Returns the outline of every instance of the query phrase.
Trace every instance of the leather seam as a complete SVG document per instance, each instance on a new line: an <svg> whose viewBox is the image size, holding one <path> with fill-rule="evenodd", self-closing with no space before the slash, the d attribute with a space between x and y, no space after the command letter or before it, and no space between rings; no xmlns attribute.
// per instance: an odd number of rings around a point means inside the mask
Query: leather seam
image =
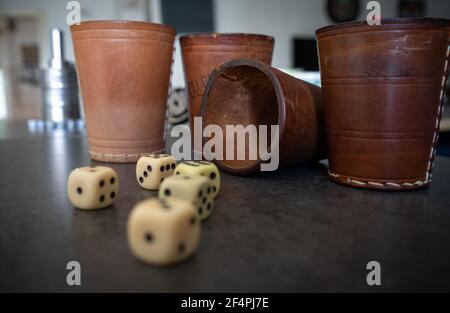
<svg viewBox="0 0 450 313"><path fill-rule="evenodd" d="M404 188L418 186L422 186L427 184L431 181L419 181L421 180L414 182L379 182L365 181L353 179L352 178L333 173L330 170L328 175L334 178L346 181L346 182L362 186L384 187Z"/></svg>
<svg viewBox="0 0 450 313"><path fill-rule="evenodd" d="M432 173L434 168L434 164L436 153L437 144L439 136L439 131L440 121L443 114L444 106L444 91L446 86L447 80L448 62L450 54L450 47L448 47L445 61L444 66L444 71L442 79L441 91L440 94L438 111L433 139L428 166L426 174L426 179L427 183L431 182L432 178Z"/></svg>
<svg viewBox="0 0 450 313"><path fill-rule="evenodd" d="M164 128L164 132L163 139L165 143L165 141L167 137L167 133L169 130L169 125L168 119L169 113L170 101L172 90L173 67L174 66L176 51L176 45L175 41L173 45L172 56L172 60L170 70L169 86L168 91L165 116Z"/></svg>
<svg viewBox="0 0 450 313"><path fill-rule="evenodd" d="M153 153L160 153L164 151L164 149L159 149L161 150L151 152L147 152L134 154L120 154L104 153L89 151L89 154L92 156L96 156L103 160L110 159L126 159L139 157Z"/></svg>

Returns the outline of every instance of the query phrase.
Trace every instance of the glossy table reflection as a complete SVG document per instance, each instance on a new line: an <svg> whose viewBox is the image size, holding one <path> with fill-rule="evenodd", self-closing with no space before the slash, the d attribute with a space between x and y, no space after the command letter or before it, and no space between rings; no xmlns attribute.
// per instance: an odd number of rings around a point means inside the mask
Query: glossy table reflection
<svg viewBox="0 0 450 313"><path fill-rule="evenodd" d="M217 200L214 214L203 226L201 246L194 258L175 267L163 268L148 267L135 260L129 252L125 237L127 217L134 203L157 194L139 188L135 180L133 164L111 165L119 173L121 188L116 204L110 209L92 212L74 210L66 196L66 179L71 169L91 163L87 153L87 142L83 133L50 132L30 134L23 123L0 122L0 291L132 291L155 292L275 292L322 291L450 291L450 159L438 157L433 185L428 190L398 193L376 192L353 189L330 182L326 176L326 165L316 164L243 178L222 174L223 186ZM82 287L66 286L66 263L72 260L80 261L82 268ZM366 283L366 264L374 259L382 265L382 287L369 287Z"/></svg>

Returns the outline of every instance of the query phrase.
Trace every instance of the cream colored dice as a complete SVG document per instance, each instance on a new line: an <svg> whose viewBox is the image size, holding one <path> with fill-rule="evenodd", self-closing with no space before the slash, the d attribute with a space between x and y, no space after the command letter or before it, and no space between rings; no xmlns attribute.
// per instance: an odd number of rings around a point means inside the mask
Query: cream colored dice
<svg viewBox="0 0 450 313"><path fill-rule="evenodd" d="M67 185L68 195L71 202L74 206L80 209L98 209L107 207L113 204L114 201L118 194L119 188L119 182L117 173L112 168L100 166L95 167L85 167L74 169L69 175Z"/></svg>
<svg viewBox="0 0 450 313"><path fill-rule="evenodd" d="M180 175L176 175L166 179L161 185L159 192L159 197L167 199L179 199L191 202L195 207L199 217L202 221L208 218L212 211L214 203L213 187L207 178L199 175L190 176Z"/></svg>
<svg viewBox="0 0 450 313"><path fill-rule="evenodd" d="M127 230L128 241L130 249L136 258L146 263L156 265L166 265L175 263L183 260L194 254L198 247L200 236L200 228L201 224L196 214L195 208L190 202L181 200L154 198L138 203L129 215Z"/></svg>
<svg viewBox="0 0 450 313"><path fill-rule="evenodd" d="M152 154L141 157L138 161L136 165L136 177L139 184L142 188L152 190L158 190L161 183L166 177L172 176L176 167L176 160L171 156L167 154Z"/></svg>
<svg viewBox="0 0 450 313"><path fill-rule="evenodd" d="M220 174L218 169L216 165L210 162L206 161L188 161L178 165L175 170L175 175L200 175L205 177L209 180L212 185L213 191L215 197L219 191L220 187Z"/></svg>

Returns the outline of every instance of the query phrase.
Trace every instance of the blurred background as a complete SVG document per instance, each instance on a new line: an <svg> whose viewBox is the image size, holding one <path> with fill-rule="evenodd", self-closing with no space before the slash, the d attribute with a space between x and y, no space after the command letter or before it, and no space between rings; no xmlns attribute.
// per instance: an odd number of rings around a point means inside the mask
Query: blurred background
<svg viewBox="0 0 450 313"><path fill-rule="evenodd" d="M269 34L276 38L273 65L299 77L318 83L318 66L315 39L315 29L334 23L365 19L367 13L366 6L369 0L197 0L193 1L179 0L81 0L81 20L113 19L138 20L164 23L174 26L180 34L196 32L245 32ZM42 94L40 86L40 69L48 67L51 56L50 31L53 27L63 31L63 46L66 60L73 63L74 58L69 29L66 23L67 7L68 0L0 0L0 119L17 120L42 119ZM394 17L417 17L424 16L450 18L450 0L380 0L383 18ZM179 91L185 87L179 46L177 48L172 86ZM442 138L439 153L450 155L450 140L445 133ZM441 126L444 131L450 131L450 119L445 118Z"/></svg>

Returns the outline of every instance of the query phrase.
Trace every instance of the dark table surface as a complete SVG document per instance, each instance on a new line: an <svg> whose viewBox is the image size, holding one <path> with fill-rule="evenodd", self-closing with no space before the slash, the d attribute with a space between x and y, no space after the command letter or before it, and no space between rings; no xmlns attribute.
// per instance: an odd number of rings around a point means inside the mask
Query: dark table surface
<svg viewBox="0 0 450 313"><path fill-rule="evenodd" d="M73 168L96 163L89 161L86 137L81 133L68 134L62 131L30 134L24 123L10 123L0 122L0 291L128 291L161 292L290 292L313 291L450 291L450 158L437 158L433 184L428 190L388 193L353 189L330 182L326 175L326 165L317 164L247 177L238 177L222 174L222 188L216 200L215 212L203 226L200 248L194 257L174 267L149 267L137 261L129 252L126 240L126 223L129 212L138 201L155 196L155 192L140 189L135 179L134 164L108 164L118 172L121 186L119 197L112 208L87 212L74 209L66 197L66 179ZM66 283L66 264L72 260L80 262L82 286L69 288ZM382 287L369 287L366 283L367 263L374 260L381 264Z"/></svg>

